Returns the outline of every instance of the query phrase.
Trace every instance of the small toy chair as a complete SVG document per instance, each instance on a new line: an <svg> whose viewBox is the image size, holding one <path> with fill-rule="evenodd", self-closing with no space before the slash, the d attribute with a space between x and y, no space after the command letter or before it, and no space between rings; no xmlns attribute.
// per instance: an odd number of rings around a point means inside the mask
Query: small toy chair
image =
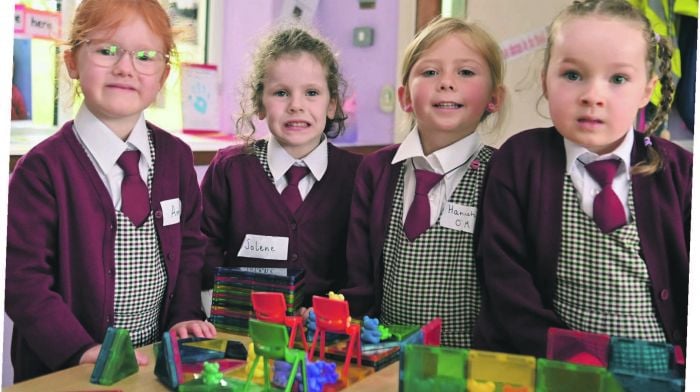
<svg viewBox="0 0 700 392"><path fill-rule="evenodd" d="M286 313L287 306L283 294L278 292L251 292L251 298L254 311L257 319L267 322L281 324L291 328L289 343L289 348L292 348L296 337L297 329L301 337L303 346L305 351L309 350L303 327L303 319L299 316L288 316Z"/></svg>
<svg viewBox="0 0 700 392"><path fill-rule="evenodd" d="M249 334L254 346L254 351L256 356L246 381L246 389L250 386L258 361L262 356L264 367L265 390L271 390L269 363L269 359L281 360L292 364L292 369L284 392L290 392L293 385L299 364L301 363L304 392L308 391L306 364L305 360L306 354L303 350L291 349L287 347L288 335L286 327L283 325L264 322L252 318L249 322Z"/></svg>
<svg viewBox="0 0 700 392"><path fill-rule="evenodd" d="M352 356L356 353L357 357L357 365L361 367L361 343L360 334L361 328L359 325L350 323L349 307L347 301L335 300L319 296L313 296L312 301L314 310L316 317L316 329L309 354L309 359L313 358L318 336L321 335L320 356L321 360L325 358L325 333L327 332L348 334L350 339L348 343L343 371L343 377L347 379L347 373Z"/></svg>

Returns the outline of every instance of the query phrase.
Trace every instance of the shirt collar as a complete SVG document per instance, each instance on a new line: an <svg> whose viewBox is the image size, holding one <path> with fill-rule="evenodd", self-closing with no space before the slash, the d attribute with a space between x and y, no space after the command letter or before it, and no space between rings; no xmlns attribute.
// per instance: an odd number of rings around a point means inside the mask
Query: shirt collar
<svg viewBox="0 0 700 392"><path fill-rule="evenodd" d="M482 145L479 134L475 132L463 138L452 144L432 153L427 156L424 155L417 128L414 128L400 145L392 161L393 164L412 158L419 158L414 163L419 168L426 165L434 171L440 173L446 173L465 163L465 157L472 157L478 152Z"/></svg>
<svg viewBox="0 0 700 392"><path fill-rule="evenodd" d="M74 125L76 132L86 147L91 153L97 163L104 173L109 172L124 151L130 149L138 149L150 168L152 164L148 139L148 131L143 113L139 118L136 123L126 142L122 140L101 121L83 104L78 111L74 120Z"/></svg>
<svg viewBox="0 0 700 392"><path fill-rule="evenodd" d="M269 168L275 182L284 176L287 171L292 165L301 163L309 168L316 181L320 181L327 169L328 159L328 141L324 133L319 145L306 156L298 160L291 156L279 143L274 137L269 137L267 156Z"/></svg>
<svg viewBox="0 0 700 392"><path fill-rule="evenodd" d="M569 173L574 169L577 160L580 160L583 165L601 159L605 159L615 157L621 160L624 166L626 173L629 173L631 158L631 153L634 142L634 131L631 127L622 142L615 150L607 154L599 155L590 151L584 147L571 141L564 137L564 145L566 153L566 166Z"/></svg>

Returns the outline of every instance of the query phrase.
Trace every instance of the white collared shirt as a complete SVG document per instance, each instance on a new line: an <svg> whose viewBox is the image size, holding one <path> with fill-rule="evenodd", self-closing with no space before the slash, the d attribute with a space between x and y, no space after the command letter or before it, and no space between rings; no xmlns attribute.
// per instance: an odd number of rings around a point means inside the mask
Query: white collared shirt
<svg viewBox="0 0 700 392"><path fill-rule="evenodd" d="M428 170L441 174L448 173L428 194L430 202L430 222L431 226L435 224L444 206L451 195L468 169L470 164L482 147L481 139L476 132L450 145L432 153L427 156L424 155L419 133L415 127L400 145L392 161L393 164L403 161L405 166L403 204L403 220L404 222L415 194L415 181L414 168Z"/></svg>
<svg viewBox="0 0 700 392"><path fill-rule="evenodd" d="M125 150L139 150L141 154L139 162L139 169L142 179L147 183L148 170L152 165L148 137L148 130L142 113L126 141L123 141L101 121L91 113L84 103L80 108L74 120L74 131L79 141L87 151L90 159L107 189L113 202L115 209L121 209L121 183L125 173L116 162Z"/></svg>
<svg viewBox="0 0 700 392"><path fill-rule="evenodd" d="M587 164L594 161L612 158L617 158L622 161L612 184L613 190L620 200L624 208L628 223L630 219L630 212L627 200L629 193L631 154L634 141L634 130L630 129L621 143L615 150L608 154L600 155L591 152L584 147L564 138L564 143L566 154L566 169L571 179L580 201L582 209L586 215L593 217L593 201L601 188L584 167Z"/></svg>
<svg viewBox="0 0 700 392"><path fill-rule="evenodd" d="M303 201L304 200L316 182L321 180L327 170L328 160L328 155L327 138L323 134L320 144L306 156L298 160L291 156L279 143L274 137L270 136L268 144L267 155L268 165L272 174L275 187L280 194L287 185L285 174L292 165L309 167L311 175L307 175L299 182L298 187Z"/></svg>

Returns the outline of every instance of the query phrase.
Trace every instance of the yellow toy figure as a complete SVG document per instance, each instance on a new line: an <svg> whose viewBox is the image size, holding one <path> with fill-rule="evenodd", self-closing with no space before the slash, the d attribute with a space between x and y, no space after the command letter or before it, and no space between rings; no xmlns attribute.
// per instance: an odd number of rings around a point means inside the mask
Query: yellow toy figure
<svg viewBox="0 0 700 392"><path fill-rule="evenodd" d="M344 301L345 299L343 295L343 294L332 292L334 291L330 291L328 294L328 297L333 300Z"/></svg>
<svg viewBox="0 0 700 392"><path fill-rule="evenodd" d="M246 366L245 368L246 374L249 372L256 357L254 348L254 344L251 342L248 347L248 354L246 360ZM254 373L254 379L257 381L263 379L264 375L264 361L259 361Z"/></svg>

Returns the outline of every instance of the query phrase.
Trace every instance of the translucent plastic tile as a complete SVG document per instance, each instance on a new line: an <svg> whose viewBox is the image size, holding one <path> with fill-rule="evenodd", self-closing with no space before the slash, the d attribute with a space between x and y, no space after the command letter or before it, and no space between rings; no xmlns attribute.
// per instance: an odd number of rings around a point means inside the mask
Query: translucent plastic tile
<svg viewBox="0 0 700 392"><path fill-rule="evenodd" d="M467 380L467 372L468 350L441 347L417 345L407 345L402 352L400 382L400 389L407 392L420 391L457 391L462 392L466 390Z"/></svg>
<svg viewBox="0 0 700 392"><path fill-rule="evenodd" d="M649 375L666 375L670 374L672 370L673 346L665 343L659 343L616 337L611 337L611 344L609 370L614 370Z"/></svg>
<svg viewBox="0 0 700 392"><path fill-rule="evenodd" d="M96 384L105 385L111 385L132 374L136 373L139 369L133 347L130 339L129 332L125 329L109 327L99 353L95 366L91 375L91 382Z"/></svg>
<svg viewBox="0 0 700 392"><path fill-rule="evenodd" d="M682 392L684 389L684 380L681 378L674 378L659 376L652 376L621 371L613 371L613 375L626 391L662 392Z"/></svg>
<svg viewBox="0 0 700 392"><path fill-rule="evenodd" d="M482 383L491 382L495 384L497 390L501 390L506 386L529 392L534 391L535 385L535 373L536 359L531 356L527 356L474 350L470 350L469 354L468 371L468 379Z"/></svg>
<svg viewBox="0 0 700 392"><path fill-rule="evenodd" d="M610 335L600 334L554 328L550 328L548 332L547 341L547 359L558 360L577 364L604 367L608 367L608 354L610 342Z"/></svg>
<svg viewBox="0 0 700 392"><path fill-rule="evenodd" d="M613 392L622 391L612 376L606 369L592 366L580 365L559 361L544 359L537 359L537 373L536 392Z"/></svg>

